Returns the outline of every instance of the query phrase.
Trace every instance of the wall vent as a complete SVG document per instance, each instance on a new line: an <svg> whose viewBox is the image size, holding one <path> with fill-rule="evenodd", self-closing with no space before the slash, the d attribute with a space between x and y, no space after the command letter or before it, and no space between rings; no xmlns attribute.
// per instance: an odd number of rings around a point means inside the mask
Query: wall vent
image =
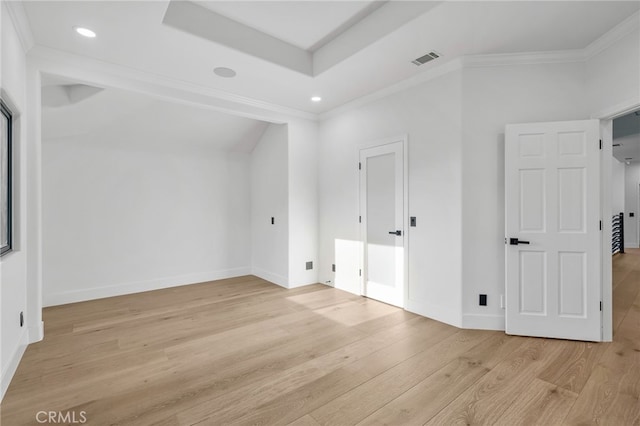
<svg viewBox="0 0 640 426"><path fill-rule="evenodd" d="M416 65L416 66L420 66L428 62L438 58L440 57L440 55L434 52L430 52L412 61L412 63Z"/></svg>

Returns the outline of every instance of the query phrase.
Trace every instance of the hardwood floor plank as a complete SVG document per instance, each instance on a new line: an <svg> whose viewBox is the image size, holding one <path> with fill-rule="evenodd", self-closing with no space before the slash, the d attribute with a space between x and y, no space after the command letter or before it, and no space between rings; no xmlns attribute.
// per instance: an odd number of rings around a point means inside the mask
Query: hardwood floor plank
<svg viewBox="0 0 640 426"><path fill-rule="evenodd" d="M468 352L457 358L425 379L409 390L376 411L360 422L359 425L396 425L413 424L422 425L440 411L459 395L494 367L497 363L517 349L525 342L526 338L507 336L502 333L495 333L483 342L472 348Z"/></svg>
<svg viewBox="0 0 640 426"><path fill-rule="evenodd" d="M513 404L524 389L528 389L529 384L534 380L541 370L556 358L561 352L562 347L555 340L531 338L522 344L521 348L501 362L460 395L426 424L431 425L454 424L495 424L506 410Z"/></svg>
<svg viewBox="0 0 640 426"><path fill-rule="evenodd" d="M492 424L499 425L509 426L520 425L524 426L535 425L545 426L561 424L577 398L577 394L544 381L537 379L533 379L528 385L526 394L521 392L511 405L510 404L497 421Z"/></svg>
<svg viewBox="0 0 640 426"><path fill-rule="evenodd" d="M0 408L0 422L7 426L39 424L34 417L39 410L86 411L89 424L140 426L155 425L290 424L301 426L371 424L577 424L640 425L640 249L632 249L614 258L614 342L600 344L508 336L501 332L462 330L371 300L318 284L289 290L249 276L48 308L43 311L46 333L44 341L29 345Z"/></svg>
<svg viewBox="0 0 640 426"><path fill-rule="evenodd" d="M317 381L337 370L356 363L363 364L359 367L365 370L375 370L382 365L384 371L392 359L385 352L383 357L376 356L375 353L400 341L413 337L408 344L415 345L416 332L424 336L423 342L428 345L441 339L443 335L455 332L454 328L441 324L433 324L433 321L418 318L406 324L401 324L338 349L290 369L282 372L277 379L255 383L199 405L179 414L179 418L186 423L214 421L231 422L247 414L242 408L246 403L253 407L259 407L269 403L287 393L298 393L299 389ZM374 356L369 357L373 352Z"/></svg>
<svg viewBox="0 0 640 426"><path fill-rule="evenodd" d="M620 325L634 301L640 293L640 270L638 271L632 271L618 286L613 295L613 327L614 333Z"/></svg>
<svg viewBox="0 0 640 426"><path fill-rule="evenodd" d="M561 345L563 346L562 353L541 372L538 378L552 384L575 393L580 393L584 387L592 372L609 345L601 343L587 342L576 342L564 341Z"/></svg>
<svg viewBox="0 0 640 426"><path fill-rule="evenodd" d="M310 415L306 415L302 417L301 417L293 422L289 423L289 425L287 426L320 426Z"/></svg>
<svg viewBox="0 0 640 426"><path fill-rule="evenodd" d="M382 405L386 404L477 344L491 335L492 332L461 330L406 361L393 368L386 371L360 386L344 394L327 404L315 410L311 414L321 425L349 424L355 424L377 410Z"/></svg>
<svg viewBox="0 0 640 426"><path fill-rule="evenodd" d="M448 326L431 324L427 321L421 320L421 325L429 328L418 328L410 336L360 359L355 358L350 363L298 388L294 389L258 406L251 412L238 417L234 415L222 418L219 412L213 417L216 421L231 422L241 424L262 424L283 425L302 414L313 410L371 379L430 347L435 343L456 332L453 328Z"/></svg>
<svg viewBox="0 0 640 426"><path fill-rule="evenodd" d="M619 328L613 343L609 344L600 362L594 370L567 417L567 422L573 424L595 423L600 424L640 424L640 358L640 294L629 310Z"/></svg>

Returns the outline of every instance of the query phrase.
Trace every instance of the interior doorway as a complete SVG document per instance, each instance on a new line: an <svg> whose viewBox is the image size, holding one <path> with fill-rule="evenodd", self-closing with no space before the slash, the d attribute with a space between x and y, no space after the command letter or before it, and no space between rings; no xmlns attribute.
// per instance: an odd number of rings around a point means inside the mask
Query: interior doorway
<svg viewBox="0 0 640 426"><path fill-rule="evenodd" d="M360 212L361 234L364 248L361 275L362 295L399 307L404 307L406 280L406 250L407 242L405 216L406 189L405 168L405 157L406 145L404 140L395 140L381 145L361 150L359 166L360 174Z"/></svg>

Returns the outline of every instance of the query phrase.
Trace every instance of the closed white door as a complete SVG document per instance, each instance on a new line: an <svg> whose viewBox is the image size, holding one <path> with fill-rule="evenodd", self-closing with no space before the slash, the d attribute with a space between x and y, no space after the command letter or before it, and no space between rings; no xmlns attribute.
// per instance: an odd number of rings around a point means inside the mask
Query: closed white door
<svg viewBox="0 0 640 426"><path fill-rule="evenodd" d="M363 295L402 308L404 299L404 197L403 142L396 142L380 146L361 150L360 155L360 192L361 226L364 246Z"/></svg>
<svg viewBox="0 0 640 426"><path fill-rule="evenodd" d="M599 124L597 120L506 125L505 156L506 255L506 332L510 334L594 341L601 341L601 248L600 155Z"/></svg>

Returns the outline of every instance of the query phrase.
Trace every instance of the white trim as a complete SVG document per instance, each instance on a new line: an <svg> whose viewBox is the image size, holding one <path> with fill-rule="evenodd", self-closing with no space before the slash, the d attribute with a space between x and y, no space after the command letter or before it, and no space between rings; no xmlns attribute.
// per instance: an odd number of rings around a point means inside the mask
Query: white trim
<svg viewBox="0 0 640 426"><path fill-rule="evenodd" d="M44 336L44 323L45 322L41 321L35 326L29 326L28 330L29 336L29 343L34 343L43 340Z"/></svg>
<svg viewBox="0 0 640 426"><path fill-rule="evenodd" d="M592 119L614 119L620 117L636 110L640 108L640 96L635 96L628 99L623 102L611 107L606 108L595 113L590 114Z"/></svg>
<svg viewBox="0 0 640 426"><path fill-rule="evenodd" d="M316 281L312 281L314 282L305 282L288 285L286 288L288 289L292 289L302 287L319 283Z"/></svg>
<svg viewBox="0 0 640 426"><path fill-rule="evenodd" d="M19 339L19 343L14 352L11 356L9 361L6 363L1 375L0 400L2 400L13 378L28 344L28 331L24 329Z"/></svg>
<svg viewBox="0 0 640 426"><path fill-rule="evenodd" d="M63 292L52 294L45 294L43 304L45 307L98 299L142 292L217 280L247 275L251 275L251 269L248 267L241 267L232 269L212 271L156 279L136 282L124 283L114 285Z"/></svg>
<svg viewBox="0 0 640 426"><path fill-rule="evenodd" d="M70 53L55 49L37 45L28 54L28 59L34 63L41 72L56 74L83 82L129 90L153 96L202 106L250 118L278 123L287 122L292 116L313 121L317 120L317 115L303 111L274 104L238 95L225 91L180 80L170 77L117 64Z"/></svg>
<svg viewBox="0 0 640 426"><path fill-rule="evenodd" d="M277 274L271 272L258 267L251 267L251 274L268 281L275 284L288 289L289 288L289 281L287 277Z"/></svg>
<svg viewBox="0 0 640 426"><path fill-rule="evenodd" d="M463 68L488 67L516 65L549 64L552 63L562 63L583 62L585 59L584 51L581 49L573 50L548 51L538 52L528 52L508 54L492 54L467 56L463 57Z"/></svg>
<svg viewBox="0 0 640 426"><path fill-rule="evenodd" d="M441 306L428 303L409 300L408 299L404 310L429 318L460 328L462 327L462 319L459 314L451 309L445 308Z"/></svg>
<svg viewBox="0 0 640 426"><path fill-rule="evenodd" d="M584 62L586 57L583 49L571 50L506 54L473 55L460 57L445 63L437 67L429 69L421 73L397 83L351 101L319 115L319 120L326 120L338 115L392 95L453 72L462 70L467 68L505 66L510 65L523 65Z"/></svg>
<svg viewBox="0 0 640 426"><path fill-rule="evenodd" d="M611 46L618 41L640 27L640 11L630 16L586 47L583 49L584 53L585 59L589 59L595 56Z"/></svg>
<svg viewBox="0 0 640 426"><path fill-rule="evenodd" d="M25 52L27 52L35 46L35 41L25 9L22 1L15 1L3 1L2 4L6 4L7 6L8 13L15 28L22 47Z"/></svg>
<svg viewBox="0 0 640 426"><path fill-rule="evenodd" d="M505 316L503 315L468 314L463 314L462 319L462 328L471 329L493 330L500 331L505 331Z"/></svg>
<svg viewBox="0 0 640 426"><path fill-rule="evenodd" d="M625 242L624 248L640 248L640 245L637 243L632 242L628 243Z"/></svg>
<svg viewBox="0 0 640 426"><path fill-rule="evenodd" d="M612 225L611 221L612 213L612 196L611 192L612 182L612 166L611 159L613 155L612 146L613 123L611 119L599 121L599 136L602 143L602 148L600 152L600 211L602 222L600 252L601 274L600 286L601 316L601 341L612 342L613 334L613 313L612 264L611 247Z"/></svg>
<svg viewBox="0 0 640 426"><path fill-rule="evenodd" d="M409 199L409 145L409 133L403 135L404 139L403 140L403 192L404 190L403 199L404 203L403 207L404 211L403 243L404 259L404 273L403 306L407 306L409 295L409 249L409 237L411 224L410 222Z"/></svg>
<svg viewBox="0 0 640 426"><path fill-rule="evenodd" d="M402 81L346 103L319 115L320 121L325 120L394 94L458 70L462 70L466 68L503 66L512 65L527 65L561 63L585 62L635 30L640 27L640 11L629 17L586 47L582 49L578 49L554 51L528 52L508 54L469 55L460 57ZM603 118L600 116L592 116L592 118Z"/></svg>

